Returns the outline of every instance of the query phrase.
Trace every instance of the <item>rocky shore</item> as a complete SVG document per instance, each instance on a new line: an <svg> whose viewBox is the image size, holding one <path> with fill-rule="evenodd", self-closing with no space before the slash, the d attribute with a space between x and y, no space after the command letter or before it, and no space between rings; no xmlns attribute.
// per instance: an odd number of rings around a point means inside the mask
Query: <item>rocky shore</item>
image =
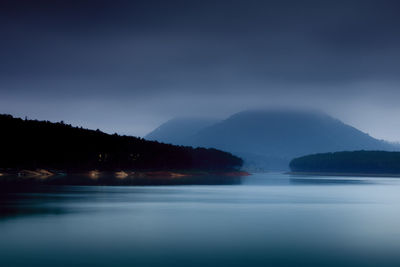
<svg viewBox="0 0 400 267"><path fill-rule="evenodd" d="M47 184L70 185L147 185L202 184L218 184L237 183L243 177L251 174L243 171L202 171L169 170L163 171L159 170L155 171L145 171L119 170L115 172L94 170L71 172L65 172L61 170L50 170L44 169L26 170L0 169L0 183L17 185L22 184Z"/></svg>

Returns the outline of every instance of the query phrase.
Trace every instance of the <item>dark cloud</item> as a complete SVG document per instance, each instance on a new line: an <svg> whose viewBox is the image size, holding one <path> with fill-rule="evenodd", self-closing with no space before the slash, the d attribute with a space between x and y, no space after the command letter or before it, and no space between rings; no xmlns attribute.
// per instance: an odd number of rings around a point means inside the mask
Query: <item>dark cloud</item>
<svg viewBox="0 0 400 267"><path fill-rule="evenodd" d="M400 34L399 2L382 0L314 1L281 0L271 1L151 1L84 1L35 1L3 0L0 4L0 111L60 120L66 120L108 130L137 134L143 134L161 121L182 112L186 114L223 116L240 108L276 104L320 106L367 131L392 140L400 140L400 127L387 120L386 128L382 131L382 120L369 122L359 116L375 111L383 116L400 113L393 101L400 96Z"/></svg>

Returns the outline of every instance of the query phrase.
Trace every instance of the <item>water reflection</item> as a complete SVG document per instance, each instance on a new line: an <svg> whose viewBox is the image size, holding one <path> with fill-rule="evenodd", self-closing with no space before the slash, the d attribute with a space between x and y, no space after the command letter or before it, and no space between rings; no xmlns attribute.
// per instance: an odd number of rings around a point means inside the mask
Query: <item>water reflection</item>
<svg viewBox="0 0 400 267"><path fill-rule="evenodd" d="M209 176L203 176L185 177L177 179L171 179L171 177L131 178L122 180L117 176L97 175L95 180L92 175L87 176L79 175L71 175L55 176L45 179L41 178L11 177L6 177L7 180L0 181L0 218L9 218L21 216L50 215L59 215L67 213L86 212L91 212L95 209L89 209L81 204L90 203L101 203L109 205L114 203L139 201L160 202L167 201L170 203L176 200L167 197L176 194L180 191L169 186L208 185L237 185L241 183L243 177ZM152 187L147 187L143 190L139 187L133 187L129 185L142 186L157 186L152 189ZM192 197L199 196L199 192L193 192ZM76 207L75 203L80 203L80 207ZM148 200L147 196L152 196Z"/></svg>
<svg viewBox="0 0 400 267"><path fill-rule="evenodd" d="M400 179L350 177L356 182L347 183L344 177L308 177L296 177L272 174L258 174L242 179L242 183L215 186L205 185L138 186L59 186L38 184L32 187L4 190L0 195L2 217L0 217L0 266L161 266L294 266L373 266L394 267L400 266L400 227Z"/></svg>
<svg viewBox="0 0 400 267"><path fill-rule="evenodd" d="M295 184L316 185L337 185L344 184L342 185L361 184L370 184L374 183L373 181L364 179L359 179L351 177L333 177L335 178L329 177L330 178L324 177L307 177L291 176L290 179L290 183Z"/></svg>
<svg viewBox="0 0 400 267"><path fill-rule="evenodd" d="M74 194L72 190L67 187L35 185L31 187L24 186L24 187L3 187L0 191L0 220L6 218L12 218L24 216L60 215L71 212L73 212L73 210L67 208L66 202L77 201L82 201L89 198L89 196L84 196L83 192L78 196Z"/></svg>
<svg viewBox="0 0 400 267"><path fill-rule="evenodd" d="M148 173L146 175L135 176L125 172L107 173L103 173L96 171L91 171L84 174L55 175L47 176L36 175L32 176L22 176L8 175L0 176L0 185L11 187L30 187L33 185L114 185L141 185L145 186L152 185L225 185L240 184L243 177L241 176L217 175L184 175L172 173L165 176L156 172L152 173Z"/></svg>

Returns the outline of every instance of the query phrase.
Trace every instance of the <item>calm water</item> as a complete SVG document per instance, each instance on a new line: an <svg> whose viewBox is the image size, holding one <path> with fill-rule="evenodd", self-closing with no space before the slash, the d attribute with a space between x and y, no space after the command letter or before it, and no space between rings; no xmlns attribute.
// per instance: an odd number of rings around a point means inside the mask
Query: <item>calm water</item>
<svg viewBox="0 0 400 267"><path fill-rule="evenodd" d="M53 186L41 187L33 192L1 194L0 237L0 266L217 266L400 266L400 178L320 177L296 177L280 174L258 174L243 179L242 184L228 185L122 187L102 186Z"/></svg>

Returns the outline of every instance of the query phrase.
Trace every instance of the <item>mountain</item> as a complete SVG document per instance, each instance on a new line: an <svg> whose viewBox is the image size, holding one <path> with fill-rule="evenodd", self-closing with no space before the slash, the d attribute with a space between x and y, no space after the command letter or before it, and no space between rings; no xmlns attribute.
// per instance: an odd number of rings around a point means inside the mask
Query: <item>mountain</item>
<svg viewBox="0 0 400 267"><path fill-rule="evenodd" d="M210 126L220 121L219 120L210 118L174 118L164 123L160 126L145 136L144 138L148 140L152 140L161 142L166 143L178 145L190 145L192 140L191 139L196 133L202 129Z"/></svg>
<svg viewBox="0 0 400 267"><path fill-rule="evenodd" d="M395 150L394 146L384 141L376 139L322 112L310 110L250 110L237 113L224 120L202 129L190 137L190 141L185 143L194 146L212 147L233 153L242 157L245 161L245 165L249 168L259 168L269 170L279 169L283 170L288 169L288 165L291 159L297 157L308 154L349 150Z"/></svg>
<svg viewBox="0 0 400 267"><path fill-rule="evenodd" d="M83 129L62 123L53 123L46 121L24 120L7 115L0 115L0 125L1 129L0 136L0 168L29 169L46 168L70 171L79 170L90 170L94 169L103 170L208 170L230 170L240 167L242 163L241 159L229 153L214 149L196 148L171 145L129 136L110 135L97 130Z"/></svg>

